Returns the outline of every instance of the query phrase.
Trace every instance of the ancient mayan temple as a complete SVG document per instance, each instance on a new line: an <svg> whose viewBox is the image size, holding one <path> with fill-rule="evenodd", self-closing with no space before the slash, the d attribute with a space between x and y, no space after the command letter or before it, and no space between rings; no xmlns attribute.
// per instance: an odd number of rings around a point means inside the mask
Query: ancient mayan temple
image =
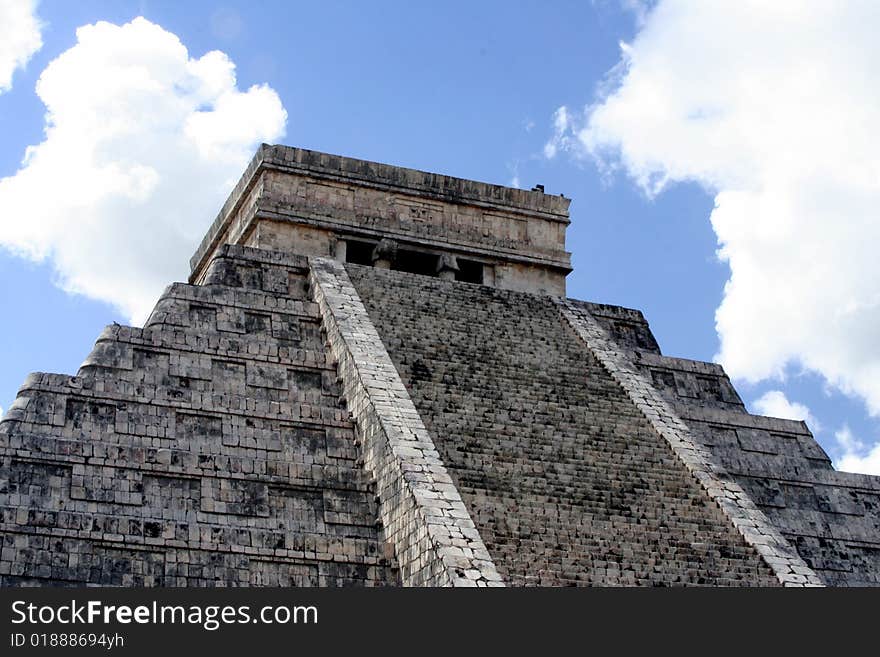
<svg viewBox="0 0 880 657"><path fill-rule="evenodd" d="M437 585L880 585L880 478L837 472L803 423L750 415L719 365L663 356L640 311L567 299L564 284L571 267L565 244L569 200L536 190L524 191L282 146L262 146L193 257L190 282L168 286L143 328L108 326L75 376L37 373L28 377L0 425L0 584L15 585L242 586Z"/></svg>

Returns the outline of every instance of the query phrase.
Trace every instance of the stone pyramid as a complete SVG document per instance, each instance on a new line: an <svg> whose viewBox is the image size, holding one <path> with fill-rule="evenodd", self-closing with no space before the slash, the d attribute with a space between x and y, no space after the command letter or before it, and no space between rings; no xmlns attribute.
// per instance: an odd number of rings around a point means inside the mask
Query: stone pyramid
<svg viewBox="0 0 880 657"><path fill-rule="evenodd" d="M0 425L0 584L7 586L167 586L880 585L880 477L837 472L804 423L750 415L719 365L663 356L640 311L565 298L565 277L572 270L565 244L569 200L537 189L525 191L282 146L262 145L192 259L190 281L168 286L143 328L109 326L75 376L37 373L28 377Z"/></svg>

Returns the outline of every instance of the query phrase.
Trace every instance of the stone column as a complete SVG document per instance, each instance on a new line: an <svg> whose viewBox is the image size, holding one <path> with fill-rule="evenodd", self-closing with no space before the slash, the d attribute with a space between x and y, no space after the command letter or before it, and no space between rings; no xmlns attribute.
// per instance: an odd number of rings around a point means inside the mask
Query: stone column
<svg viewBox="0 0 880 657"><path fill-rule="evenodd" d="M345 240L337 238L335 242L334 249L334 256L337 261L342 263L346 263L347 259L347 244Z"/></svg>
<svg viewBox="0 0 880 657"><path fill-rule="evenodd" d="M440 255L437 266L438 277L445 280L456 280L456 274L459 270L456 256L454 255L444 253Z"/></svg>
<svg viewBox="0 0 880 657"><path fill-rule="evenodd" d="M397 243L389 239L382 239L376 246L373 251L372 256L373 266L377 268L386 269L391 269L393 264L396 260L397 252Z"/></svg>

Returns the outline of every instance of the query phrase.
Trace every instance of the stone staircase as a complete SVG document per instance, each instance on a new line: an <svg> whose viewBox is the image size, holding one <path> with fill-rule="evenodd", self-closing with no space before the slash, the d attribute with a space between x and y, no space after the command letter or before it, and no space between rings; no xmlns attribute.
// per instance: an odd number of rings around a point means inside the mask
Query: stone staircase
<svg viewBox="0 0 880 657"><path fill-rule="evenodd" d="M734 528L583 343L563 321L551 298L350 265L346 266L500 573L512 585L773 585L778 583L765 563Z"/></svg>
<svg viewBox="0 0 880 657"><path fill-rule="evenodd" d="M729 473L823 582L831 586L877 586L880 582L880 477L837 471L804 422L749 414L720 364L662 356L644 318L636 311L598 304L568 301L589 312L628 354L630 361L647 377L689 428L694 438L711 452L714 461Z"/></svg>

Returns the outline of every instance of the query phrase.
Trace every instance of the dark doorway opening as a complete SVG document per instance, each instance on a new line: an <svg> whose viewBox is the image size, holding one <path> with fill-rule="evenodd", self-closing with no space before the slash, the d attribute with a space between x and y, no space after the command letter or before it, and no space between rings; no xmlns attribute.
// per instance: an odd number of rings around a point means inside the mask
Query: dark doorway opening
<svg viewBox="0 0 880 657"><path fill-rule="evenodd" d="M456 281L480 284L483 284L483 264L479 262L464 260L459 258L458 261L459 270L456 274Z"/></svg>
<svg viewBox="0 0 880 657"><path fill-rule="evenodd" d="M372 266L372 253L375 247L374 243L350 240L346 240L346 262L354 264Z"/></svg>
<svg viewBox="0 0 880 657"><path fill-rule="evenodd" d="M432 276L436 276L436 270L438 258L435 254L398 249L397 258L393 268L397 270L418 274Z"/></svg>
<svg viewBox="0 0 880 657"><path fill-rule="evenodd" d="M393 269L428 276L437 276L438 254L404 249L398 249L396 259L393 265ZM372 256L376 243L357 240L346 240L346 263L373 266ZM456 272L456 280L470 283L483 284L483 264L479 262L458 258L459 271Z"/></svg>

